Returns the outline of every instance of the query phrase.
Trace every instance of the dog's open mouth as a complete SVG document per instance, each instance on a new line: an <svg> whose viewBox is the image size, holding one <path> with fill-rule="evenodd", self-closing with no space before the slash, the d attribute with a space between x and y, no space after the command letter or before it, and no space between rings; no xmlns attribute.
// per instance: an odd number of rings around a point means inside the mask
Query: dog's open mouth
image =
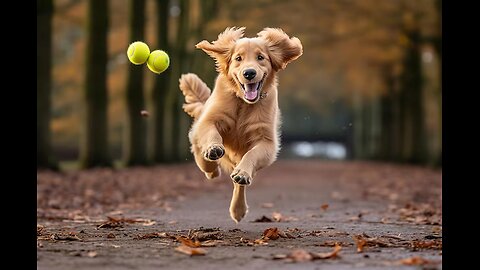
<svg viewBox="0 0 480 270"><path fill-rule="evenodd" d="M240 83L241 87L244 92L244 100L248 103L254 104L257 100L258 101L263 84L266 74L264 74L263 78L258 82L252 83L248 83L244 84Z"/></svg>

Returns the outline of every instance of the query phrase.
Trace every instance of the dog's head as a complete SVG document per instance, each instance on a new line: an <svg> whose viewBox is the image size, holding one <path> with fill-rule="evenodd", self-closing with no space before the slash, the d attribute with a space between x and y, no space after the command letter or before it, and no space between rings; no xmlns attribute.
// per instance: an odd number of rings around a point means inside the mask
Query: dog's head
<svg viewBox="0 0 480 270"><path fill-rule="evenodd" d="M222 73L229 78L235 90L236 95L241 98L247 103L252 104L256 103L260 98L265 81L276 72L285 68L287 64L301 56L303 52L303 48L299 39L295 37L291 38L280 29L272 28L265 28L253 38L243 38L245 27L237 28L228 28L219 35L217 40L211 43L204 40L197 44L196 47L201 49L215 59L218 72Z"/></svg>

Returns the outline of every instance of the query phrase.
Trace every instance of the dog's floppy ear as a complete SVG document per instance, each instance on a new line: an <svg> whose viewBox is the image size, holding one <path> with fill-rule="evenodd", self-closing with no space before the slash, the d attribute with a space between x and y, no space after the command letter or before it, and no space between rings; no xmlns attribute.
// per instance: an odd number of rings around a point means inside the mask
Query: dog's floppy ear
<svg viewBox="0 0 480 270"><path fill-rule="evenodd" d="M210 43L208 41L204 40L196 44L196 48L202 49L204 51L210 56L215 59L216 63L217 71L219 72L223 71L228 73L228 66L231 59L232 53L232 49L234 46L236 41L242 37L243 37L245 27L229 27L231 28L226 28L224 32L220 33L217 40Z"/></svg>
<svg viewBox="0 0 480 270"><path fill-rule="evenodd" d="M269 51L270 59L272 64L272 68L276 71L283 69L287 66L287 64L301 56L303 53L303 47L299 39L295 37L290 38L283 30L276 28L265 28L256 35L261 38L262 38L266 41L267 47Z"/></svg>

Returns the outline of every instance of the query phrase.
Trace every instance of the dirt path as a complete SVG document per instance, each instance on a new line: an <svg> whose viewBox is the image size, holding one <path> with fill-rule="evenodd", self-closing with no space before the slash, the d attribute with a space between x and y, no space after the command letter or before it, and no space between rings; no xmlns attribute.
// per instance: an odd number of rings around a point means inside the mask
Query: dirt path
<svg viewBox="0 0 480 270"><path fill-rule="evenodd" d="M298 161L281 160L260 172L247 193L250 210L245 219L236 225L229 217L228 208L231 196L231 182L225 177L212 182L203 179L194 164L118 170L102 170L56 174L45 172L37 172L37 269L297 269L442 269L442 207L441 171L408 166L360 162ZM182 245L203 245L194 251L206 251L204 255L192 256L176 251Z"/></svg>

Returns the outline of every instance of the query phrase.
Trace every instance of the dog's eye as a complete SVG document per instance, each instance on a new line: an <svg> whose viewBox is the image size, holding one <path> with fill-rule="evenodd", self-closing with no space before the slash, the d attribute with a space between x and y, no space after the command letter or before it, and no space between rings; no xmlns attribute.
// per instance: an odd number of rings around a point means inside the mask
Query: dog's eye
<svg viewBox="0 0 480 270"><path fill-rule="evenodd" d="M241 61L242 59L242 57L240 55L236 57L235 60L237 61Z"/></svg>
<svg viewBox="0 0 480 270"><path fill-rule="evenodd" d="M262 60L265 58L261 55L258 55L257 58L257 60Z"/></svg>

